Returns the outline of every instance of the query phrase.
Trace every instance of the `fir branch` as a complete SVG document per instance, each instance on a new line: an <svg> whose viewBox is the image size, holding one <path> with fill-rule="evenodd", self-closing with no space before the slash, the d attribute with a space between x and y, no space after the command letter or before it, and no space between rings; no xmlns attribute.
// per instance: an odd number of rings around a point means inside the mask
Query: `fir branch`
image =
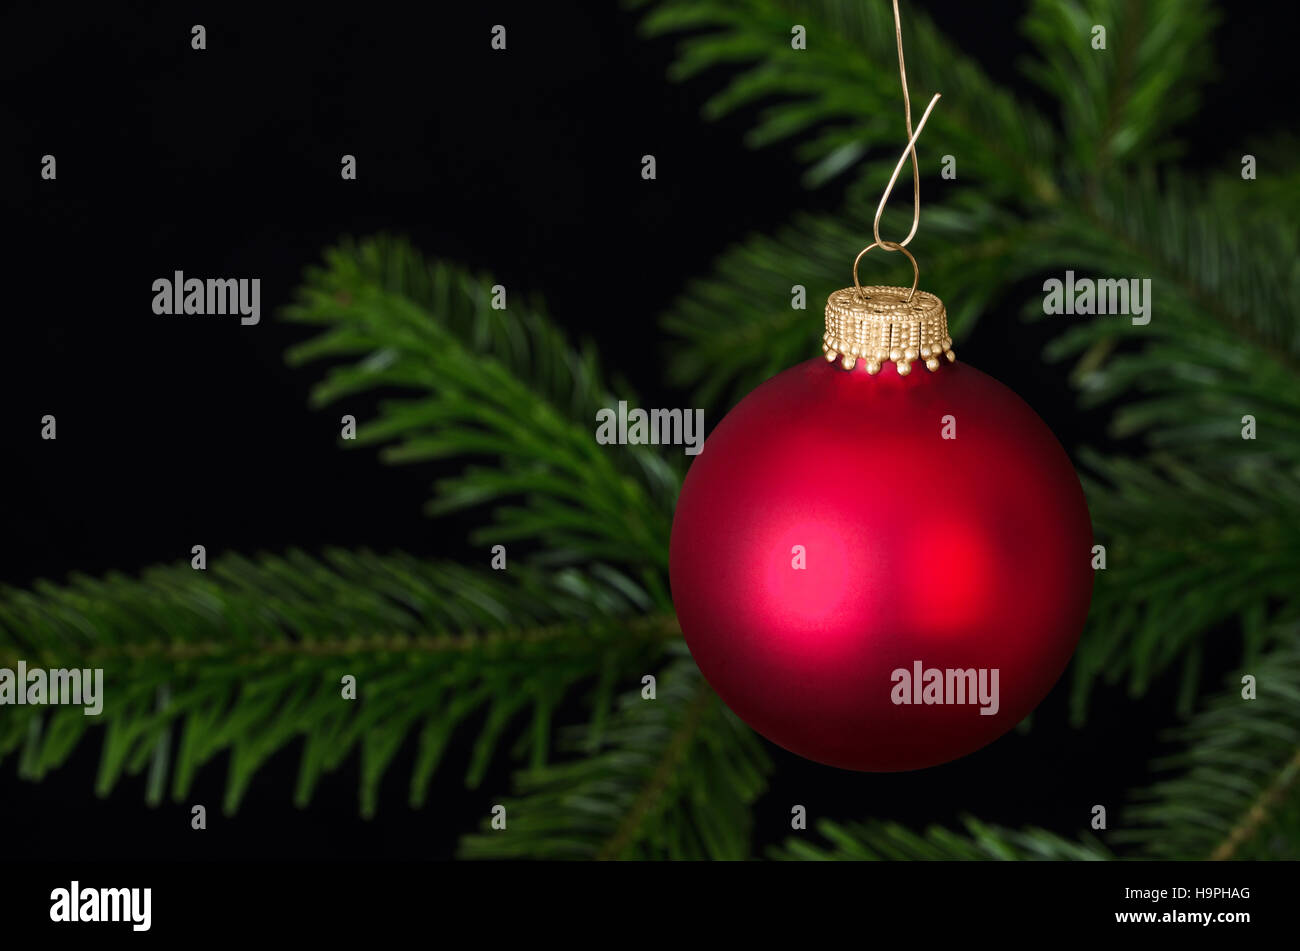
<svg viewBox="0 0 1300 951"><path fill-rule="evenodd" d="M570 570L552 576L518 565L505 577L412 558L334 551L320 561L297 552L281 557L215 559L205 573L182 566L153 567L140 578L74 579L64 587L41 582L33 592L0 590L0 660L52 668L104 668L104 712L88 718L81 707L21 707L0 726L0 755L21 748L20 772L36 780L65 761L85 733L103 726L104 744L97 790L105 795L126 775L149 769L148 801L159 802L169 777L174 799L184 799L198 769L221 753L230 753L225 809L234 812L257 770L272 756L299 740L303 742L296 802L305 805L320 777L355 752L362 758L362 813L374 813L379 783L407 735L418 732L417 763L411 779L411 802L422 804L449 737L466 718L485 711L488 724L478 738L466 783L476 786L505 731L518 721L532 734L532 762L546 761L549 717L561 699L578 685L649 664L680 634L671 616L644 616L648 602L631 602L623 589ZM342 699L342 676L356 677L357 701Z"/></svg>
<svg viewBox="0 0 1300 951"><path fill-rule="evenodd" d="M316 406L392 386L413 396L381 402L378 417L357 428L357 445L389 444L383 458L396 462L456 459L465 466L460 476L441 480L429 510L436 514L471 506L496 504L493 521L473 536L481 542L535 541L553 563L602 561L626 566L662 607L667 605L667 543L680 472L652 447L626 446L613 453L595 441L596 410L617 404L605 386L592 351L574 351L536 305L513 304L501 311L491 307L491 282L441 262L427 262L405 242L379 238L326 252L327 268L309 270L297 304L285 310L286 319L324 326L325 332L290 351L292 364L320 358L353 358L353 363L334 367L311 395ZM492 467L471 464L490 459Z"/></svg>
<svg viewBox="0 0 1300 951"><path fill-rule="evenodd" d="M1279 810L1294 796L1296 781L1300 774L1300 745L1298 745L1295 754L1282 768L1267 788L1262 791L1238 823L1210 855L1211 861L1222 861L1237 858L1245 846L1251 843L1270 822L1276 820ZM1297 828L1292 822L1291 829Z"/></svg>
<svg viewBox="0 0 1300 951"><path fill-rule="evenodd" d="M817 187L860 163L873 149L883 148L894 162L903 127L892 13L888 4L832 0L793 3L782 0L656 0L640 25L648 36L679 34L677 59L668 75L682 81L714 66L727 66L735 74L725 89L706 102L703 113L712 119L744 107L761 107L747 142L753 148L802 135L798 156L811 165L805 182ZM962 156L964 173L982 181L987 192L1018 202L1026 192L1040 200L1051 199L1052 136L1045 121L1030 107L990 80L978 65L952 45L922 12L911 8L904 26L909 85L926 99L936 90L945 96L926 128L927 149ZM807 50L792 49L791 30L796 23L807 29Z"/></svg>
<svg viewBox="0 0 1300 951"><path fill-rule="evenodd" d="M717 712L717 698L701 678L669 741L660 755L658 764L608 840L601 847L594 858L601 860L617 859L638 841L672 785L676 771L681 768L692 743L696 742L704 718L711 711Z"/></svg>
<svg viewBox="0 0 1300 951"><path fill-rule="evenodd" d="M1061 213L1048 237L1024 252L1040 264L1060 260L1067 250L1079 273L1151 277L1150 323L1135 326L1128 318L1041 318L1070 323L1048 348L1049 358L1077 357L1073 377L1085 406L1115 405L1111 430L1118 437L1140 437L1157 451L1139 460L1083 456L1099 478L1086 480L1097 537L1108 546L1109 570L1098 573L1089 625L1076 655L1073 718L1081 721L1088 688L1103 673L1111 682L1127 676L1132 693L1141 694L1154 676L1175 663L1182 667L1179 710L1190 711L1206 636L1239 618L1247 658L1264 648L1274 625L1298 614L1292 581L1300 567L1300 390L1293 384L1300 367L1300 335L1288 304L1300 291L1300 275L1290 254L1298 239L1279 213L1260 208L1224 177L1198 182L1171 175L1162 183L1142 174L1129 181L1115 180L1079 210ZM1259 432L1255 439L1242 439L1248 417ZM1259 241L1281 253L1259 252ZM1027 312L1042 316L1037 300Z"/></svg>
<svg viewBox="0 0 1300 951"><path fill-rule="evenodd" d="M1298 236L1283 214L1255 206L1250 214L1245 199L1221 177L1204 182L1171 175L1162 183L1145 174L1129 181L1116 180L1079 211L1063 213L1055 223L1055 245L1025 249L1040 265L1065 259L1081 273L1150 278L1153 298L1150 322L1142 326L1123 319L1089 319L1070 325L1048 351L1050 358L1082 355L1075 379L1090 406L1131 394L1182 395L1147 420L1134 416L1149 411L1149 403L1141 399L1116 418L1124 436L1157 423L1175 438L1190 419L1221 419L1221 412L1237 414L1224 420L1234 435L1244 413L1266 414L1269 427L1288 435L1280 443L1294 448L1298 444L1300 397L1292 382L1300 370L1300 326L1288 315L1300 287L1300 270L1293 265ZM1130 348L1108 356L1119 342L1141 346L1135 355Z"/></svg>
<svg viewBox="0 0 1300 951"><path fill-rule="evenodd" d="M1036 44L1040 57L1026 63L1025 70L1061 104L1061 122L1069 154L1076 167L1095 173L1124 162L1147 166L1179 155L1182 143L1170 132L1198 108L1201 87L1213 76L1211 37L1218 18L1208 0L1034 0L1023 24L1024 31ZM1106 49L1093 47L1093 30L1099 26L1106 29Z"/></svg>
<svg viewBox="0 0 1300 951"><path fill-rule="evenodd" d="M475 858L626 859L740 859L749 856L750 807L764 786L769 763L756 736L729 712L704 681L689 657L669 665L657 678L657 698L649 701L636 692L622 699L618 715L598 733L586 727L568 735L565 749L582 758L525 771L515 778L518 798L506 801L507 829L485 831L463 840L462 855Z"/></svg>
<svg viewBox="0 0 1300 951"><path fill-rule="evenodd" d="M1212 477L1165 453L1146 460L1110 459L1085 451L1084 462L1102 478L1084 480L1099 541L1107 546L1107 568L1097 572L1088 625L1075 656L1072 718L1082 723L1089 690L1098 677L1113 683L1127 677L1131 694L1141 696L1155 677L1174 665L1182 668L1181 710L1188 711L1195 694L1205 639L1225 625L1240 626L1244 655L1248 661L1269 647L1284 621L1300 617L1300 597L1293 582L1300 568L1300 481L1296 473L1249 465Z"/></svg>
<svg viewBox="0 0 1300 951"><path fill-rule="evenodd" d="M1182 749L1156 763L1165 778L1135 796L1134 803L1123 817L1127 827L1116 839L1135 845L1147 857L1167 859L1295 859L1300 857L1300 745L1300 626L1292 624L1279 635L1280 646L1246 666L1228 682L1227 689L1168 738ZM1246 700L1241 678L1245 673L1255 677L1256 698Z"/></svg>

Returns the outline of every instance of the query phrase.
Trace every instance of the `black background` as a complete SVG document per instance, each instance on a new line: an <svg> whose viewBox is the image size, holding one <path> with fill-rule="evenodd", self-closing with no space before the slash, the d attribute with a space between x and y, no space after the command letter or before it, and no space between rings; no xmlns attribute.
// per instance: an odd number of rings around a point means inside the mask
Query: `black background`
<svg viewBox="0 0 1300 951"><path fill-rule="evenodd" d="M560 324L591 338L651 405L682 405L663 387L663 339L654 322L691 276L703 275L719 252L754 230L774 230L799 210L834 210L841 190L805 191L788 146L751 151L741 143L753 111L709 124L699 105L727 79L721 70L680 86L665 79L672 41L638 38L633 16L611 3L242 6L233 4L77 5L11 2L0 16L0 185L7 250L1 417L4 513L0 579L9 585L186 560L194 543L210 554L346 546L485 559L463 542L468 521L430 521L420 514L432 475L420 467L385 468L370 451L338 449L337 411L309 412L305 394L321 369L288 370L281 355L305 330L275 320L304 268L344 234L405 233L424 251L490 272L515 295L540 293ZM235 817L220 815L225 762L203 769L188 802L145 807L142 778L129 778L104 800L92 793L98 744L86 741L66 766L37 786L16 780L13 760L0 764L0 803L7 817L0 856L52 858L447 857L508 787L508 764L501 761L478 790L461 790L468 745L453 750L425 810L410 811L404 797L409 749L388 774L377 819L359 819L355 760L323 781L309 809L291 806L297 749L280 753L258 777ZM1160 728L1172 722L1171 683L1138 702L1100 690L1086 734L1064 727L1065 688L1057 686L1029 734L1011 734L973 757L917 774L859 775L823 768L773 748L774 782L756 812L760 845L785 838L791 803L804 803L812 817L952 823L963 812L1005 824L1084 829L1092 803L1116 804L1143 776ZM1215 37L1220 68L1200 114L1185 126L1188 169L1238 168L1244 145L1290 125L1291 103L1268 93L1290 87L1292 35L1270 23L1269 5L1236 5ZM1033 360L1042 331L1015 320L1024 288L1014 288L962 349L962 357L1011 385L1047 420L1066 446L1106 445L1103 414L1079 415L1059 371ZM996 78L1035 98L1014 64L1029 49L1015 28L1024 4L920 3ZM179 269L192 276L261 277L263 322L243 328L237 318L179 319L153 315L151 281ZM619 286L624 313L612 323L601 304L606 288ZM208 805L209 830L189 830L190 803ZM341 154L358 156L358 181L339 179ZM41 416L57 416L58 441L39 439ZM489 30L505 23L509 50L491 51ZM58 181L40 180L40 157L57 156ZM640 179L640 156L657 156L658 180ZM190 26L206 25L208 49L190 49ZM1013 333L1025 340L1016 357L998 354ZM817 309L810 305L810 354L816 353Z"/></svg>

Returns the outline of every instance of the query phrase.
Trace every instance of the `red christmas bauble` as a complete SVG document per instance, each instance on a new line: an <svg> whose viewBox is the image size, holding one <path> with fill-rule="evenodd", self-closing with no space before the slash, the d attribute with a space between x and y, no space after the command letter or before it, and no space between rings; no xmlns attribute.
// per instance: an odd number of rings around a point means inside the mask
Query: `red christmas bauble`
<svg viewBox="0 0 1300 951"><path fill-rule="evenodd" d="M973 752L1009 730L1040 702L1068 664L1087 615L1092 587L1090 519L1079 480L1061 446L1038 416L1008 388L970 366L954 363L903 375L888 361L849 371L817 358L785 371L758 387L720 422L689 470L677 503L670 550L672 596L687 643L704 676L735 714L764 736L799 755L829 765L862 771L895 771L933 766Z"/></svg>

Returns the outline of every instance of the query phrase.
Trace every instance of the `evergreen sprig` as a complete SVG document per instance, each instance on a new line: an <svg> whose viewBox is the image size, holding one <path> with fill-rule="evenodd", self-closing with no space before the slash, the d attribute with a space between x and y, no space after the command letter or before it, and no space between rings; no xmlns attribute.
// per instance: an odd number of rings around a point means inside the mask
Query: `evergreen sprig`
<svg viewBox="0 0 1300 951"><path fill-rule="evenodd" d="M1115 165L1146 165L1180 156L1183 146L1175 130L1200 106L1202 88L1213 78L1212 32L1219 18L1208 0L1033 0L1023 23L1024 33L1034 42L1038 55L1022 64L1024 71L1041 85L1060 106L1061 136L1070 165L1081 170L1102 171ZM1107 56L1094 47L1095 27L1104 27Z"/></svg>
<svg viewBox="0 0 1300 951"><path fill-rule="evenodd" d="M427 262L404 241L384 237L330 250L324 268L311 269L286 319L327 328L289 353L290 363L354 357L354 362L333 366L311 393L314 405L332 404L356 394L395 389L411 395L382 401L378 417L357 427L358 444L388 444L383 457L389 463L455 459L465 466L461 475L439 480L429 507L432 514L495 503L492 521L474 534L475 541L532 541L550 564L601 561L626 566L662 607L669 603L666 583L667 541L680 474L649 447L629 446L612 453L593 439L597 410L614 404L591 348L575 351L536 305L494 308L492 282L441 262Z"/></svg>
<svg viewBox="0 0 1300 951"><path fill-rule="evenodd" d="M1300 595L1295 584L1300 557L1300 484L1293 471L1243 466L1225 475L1199 469L1166 452L1142 459L1108 458L1087 451L1082 458L1103 478L1085 481L1094 522L1108 530L1097 538L1107 546L1107 569L1097 573L1087 631L1073 660L1075 723L1083 723L1088 685L1098 678L1114 684L1125 679L1133 696L1142 696L1157 676L1172 666L1180 668L1179 712L1189 712L1198 694L1207 639L1227 631L1240 635L1244 659L1251 660L1289 631L1284 622L1300 619Z"/></svg>
<svg viewBox="0 0 1300 951"><path fill-rule="evenodd" d="M102 714L86 717L82 707L12 707L0 721L0 755L19 750L21 774L37 780L64 762L87 732L103 728L103 744L97 791L106 795L125 775L148 771L147 800L160 802L170 781L172 798L184 799L199 768L221 754L230 754L225 809L234 812L257 770L273 755L298 742L302 748L295 802L305 805L320 777L357 752L361 758L361 812L373 814L379 782L407 736L418 732L418 754L409 785L412 805L422 804L447 742L468 716L486 714L465 782L478 783L508 726L523 726L534 765L546 761L552 712L576 685L595 682L593 708L598 717L607 706L619 675L652 662L679 633L671 616L648 615L619 588L571 569L552 575L518 565L508 576L408 556L332 551L318 559L299 552L253 559L223 555L202 572L185 565L152 567L140 577L74 578L66 585L38 584L32 592L0 589L0 666L103 668L105 681ZM355 677L356 703L344 699L342 678Z"/></svg>
<svg viewBox="0 0 1300 951"><path fill-rule="evenodd" d="M505 801L508 836L492 830L466 839L461 853L467 857L577 859L743 859L751 855L750 807L766 785L768 760L757 737L722 704L689 658L671 664L657 677L657 697L648 700L639 692L624 696L617 715L604 727L582 727L571 732L564 748L577 758L524 771L515 778L518 798Z"/></svg>
<svg viewBox="0 0 1300 951"><path fill-rule="evenodd" d="M798 156L811 165L805 181L815 187L856 166L880 148L892 168L904 133L892 14L887 4L828 0L793 2L768 0L659 0L644 14L640 27L649 36L678 35L678 56L668 75L679 82L721 65L733 71L729 84L704 104L704 114L712 119L744 107L757 107L757 116L746 142L756 148L799 137ZM994 82L920 11L908 10L907 51L910 84L915 90L942 91L946 97L927 125L926 137L952 143L949 150L962 156L963 165L1006 198L1030 189L1052 189L1041 170L1050 164L1054 140L1046 120ZM794 25L806 27L807 49L795 49L790 42Z"/></svg>
<svg viewBox="0 0 1300 951"><path fill-rule="evenodd" d="M1150 858L1231 860L1252 859L1295 860L1300 857L1300 667L1300 626L1294 623L1277 637L1281 645L1235 673L1225 690L1192 719L1169 735L1177 750L1155 763L1163 778L1136 795L1117 840L1133 846ZM1254 678L1249 692L1244 678Z"/></svg>

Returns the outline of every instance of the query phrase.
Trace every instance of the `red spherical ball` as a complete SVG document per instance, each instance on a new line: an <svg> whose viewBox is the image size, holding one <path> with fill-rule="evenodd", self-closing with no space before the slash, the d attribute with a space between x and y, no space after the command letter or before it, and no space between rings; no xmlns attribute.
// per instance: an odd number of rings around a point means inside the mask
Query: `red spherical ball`
<svg viewBox="0 0 1300 951"><path fill-rule="evenodd" d="M1040 418L1006 386L960 362L901 376L889 362L874 376L814 359L785 371L757 388L720 422L691 466L678 501L671 537L670 570L673 599L687 643L704 676L738 717L772 741L811 760L852 770L891 771L930 767L973 752L1009 730L1042 700L1067 665L1086 618L1092 591L1091 523L1080 483L1065 452Z"/></svg>

